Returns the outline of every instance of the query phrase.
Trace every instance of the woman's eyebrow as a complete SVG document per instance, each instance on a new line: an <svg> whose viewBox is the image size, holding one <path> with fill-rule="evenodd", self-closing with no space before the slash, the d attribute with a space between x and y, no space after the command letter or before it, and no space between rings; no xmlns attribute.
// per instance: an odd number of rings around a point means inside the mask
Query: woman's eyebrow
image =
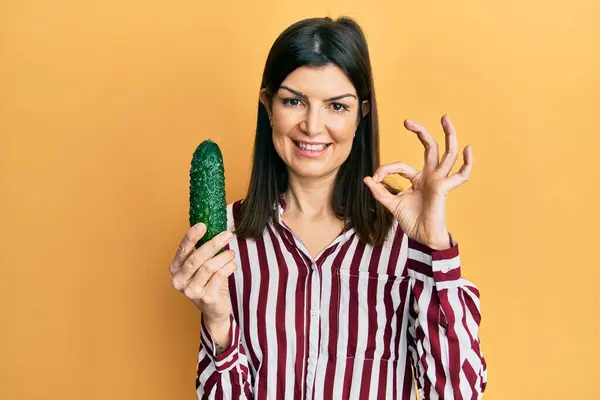
<svg viewBox="0 0 600 400"><path fill-rule="evenodd" d="M306 100L308 99L308 96L301 92L290 88L286 86L282 85L281 84L280 89L284 89ZM325 99L325 102L328 102L338 100L347 97L352 97L357 98L354 94L350 93L345 93L347 94L344 94Z"/></svg>

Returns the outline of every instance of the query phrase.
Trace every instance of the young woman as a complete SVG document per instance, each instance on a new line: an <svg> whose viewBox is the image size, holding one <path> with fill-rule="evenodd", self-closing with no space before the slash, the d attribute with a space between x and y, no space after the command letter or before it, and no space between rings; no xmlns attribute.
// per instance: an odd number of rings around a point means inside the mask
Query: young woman
<svg viewBox="0 0 600 400"><path fill-rule="evenodd" d="M469 179L473 157L468 145L463 152L464 163L457 173L449 174L458 157L457 135L448 116L442 117L446 149L440 160L438 145L423 126L406 120L403 125L415 134L425 148L425 164L421 171L401 162L379 166L378 119L369 54L363 31L351 18L313 18L294 23L277 38L266 61L259 98L253 165L247 197L228 205L229 230L195 250L195 245L207 228L201 223L188 230L170 266L173 286L184 293L201 311L201 346L198 361L196 386L198 398L317 399L415 399L414 383L422 399L478 399L486 386L486 368L478 336L480 318L478 289L461 276L458 246L446 229L445 201L449 192ZM395 173L409 180L412 186L399 194L381 182L386 175Z"/></svg>

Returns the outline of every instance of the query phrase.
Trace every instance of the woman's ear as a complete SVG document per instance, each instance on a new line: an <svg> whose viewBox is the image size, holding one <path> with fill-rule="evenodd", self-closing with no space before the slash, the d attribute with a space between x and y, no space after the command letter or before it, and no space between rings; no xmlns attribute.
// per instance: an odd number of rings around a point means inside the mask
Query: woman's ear
<svg viewBox="0 0 600 400"><path fill-rule="evenodd" d="M370 111L370 104L368 100L364 100L361 105L362 118L364 118Z"/></svg>
<svg viewBox="0 0 600 400"><path fill-rule="evenodd" d="M269 116L269 119L272 119L272 115L271 104L272 99L266 88L264 88L260 90L259 97L260 101L264 106L266 109Z"/></svg>

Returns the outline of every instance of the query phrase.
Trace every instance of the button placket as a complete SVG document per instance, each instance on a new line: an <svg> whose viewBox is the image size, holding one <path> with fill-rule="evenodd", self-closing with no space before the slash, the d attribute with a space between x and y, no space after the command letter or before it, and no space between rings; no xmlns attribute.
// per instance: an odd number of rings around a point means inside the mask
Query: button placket
<svg viewBox="0 0 600 400"><path fill-rule="evenodd" d="M308 344L309 348L308 350L306 382L307 392L312 392L312 387L314 383L318 353L319 344L318 342L320 325L319 323L320 311L320 275L316 263L312 263L313 268L311 280L310 319L310 328Z"/></svg>

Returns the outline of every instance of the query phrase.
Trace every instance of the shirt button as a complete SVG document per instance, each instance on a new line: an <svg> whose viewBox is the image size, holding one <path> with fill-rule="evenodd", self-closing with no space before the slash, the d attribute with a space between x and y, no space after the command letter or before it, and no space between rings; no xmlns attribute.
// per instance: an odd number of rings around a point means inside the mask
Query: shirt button
<svg viewBox="0 0 600 400"><path fill-rule="evenodd" d="M308 361L308 365L311 366L313 366L315 362L315 359L311 357L309 357L307 361Z"/></svg>
<svg viewBox="0 0 600 400"><path fill-rule="evenodd" d="M444 265L441 269L442 272L444 273L448 273L450 269L447 265Z"/></svg>
<svg viewBox="0 0 600 400"><path fill-rule="evenodd" d="M314 317L319 315L319 310L317 309L311 309L311 313L310 311L311 316L313 316Z"/></svg>
<svg viewBox="0 0 600 400"><path fill-rule="evenodd" d="M425 394L423 389L418 389L418 393L421 398L425 397Z"/></svg>

